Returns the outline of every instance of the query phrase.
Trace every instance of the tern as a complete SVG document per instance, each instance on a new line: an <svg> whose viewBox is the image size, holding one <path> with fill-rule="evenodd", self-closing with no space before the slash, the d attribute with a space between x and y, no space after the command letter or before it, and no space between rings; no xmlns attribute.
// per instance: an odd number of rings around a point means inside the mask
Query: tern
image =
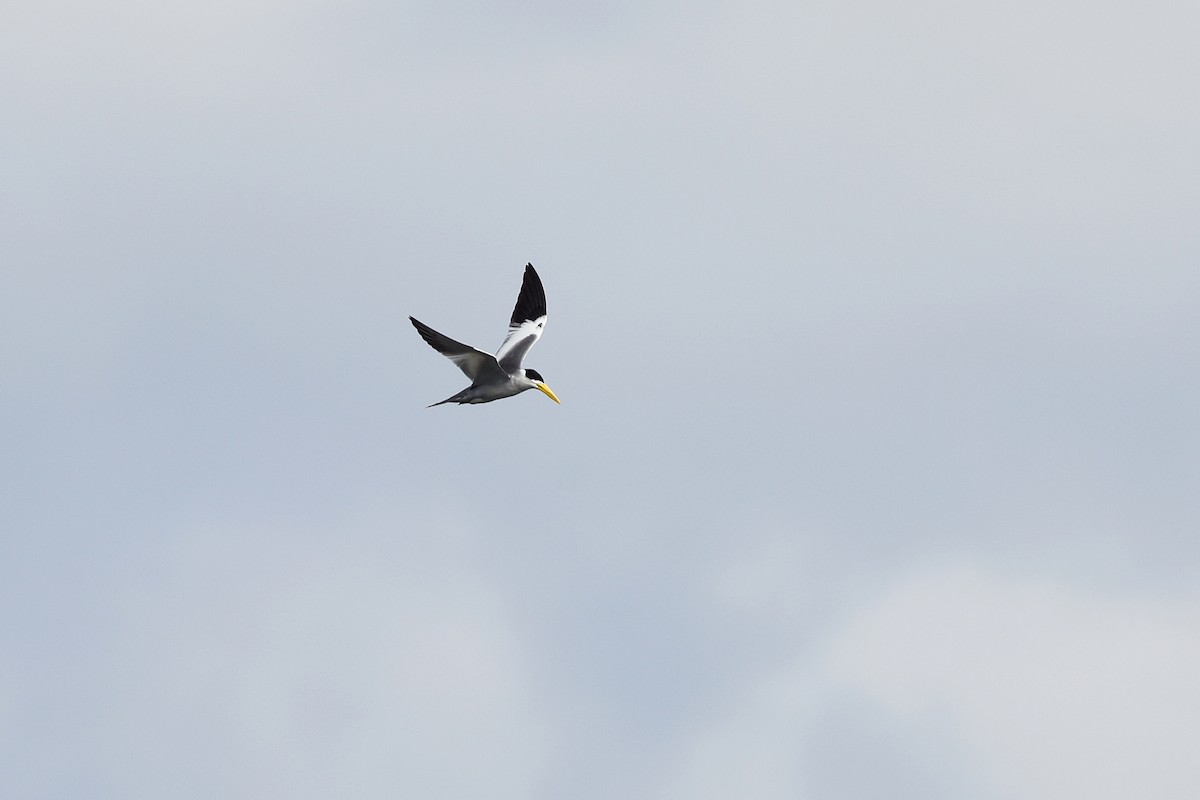
<svg viewBox="0 0 1200 800"><path fill-rule="evenodd" d="M447 403L474 404L490 402L518 394L529 389L537 389L557 403L562 403L536 370L521 367L524 357L543 332L547 316L544 288L532 264L526 265L521 289L510 322L508 334L494 356L449 338L410 316L409 320L427 343L454 363L472 382L470 386L454 395L429 407Z"/></svg>

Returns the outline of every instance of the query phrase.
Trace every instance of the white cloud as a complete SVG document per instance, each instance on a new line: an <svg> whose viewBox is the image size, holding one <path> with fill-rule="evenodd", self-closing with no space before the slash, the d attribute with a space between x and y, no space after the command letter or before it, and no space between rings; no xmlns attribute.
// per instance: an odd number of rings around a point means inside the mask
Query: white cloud
<svg viewBox="0 0 1200 800"><path fill-rule="evenodd" d="M744 561L732 561L718 586L718 600L773 620L769 634L790 643L791 654L772 665L746 671L739 683L719 697L682 740L658 795L663 798L802 797L917 797L1061 798L1190 797L1200 776L1194 757L1200 732L1200 596L1149 599L1083 590L1047 579L1013 579L968 566L950 565L911 574L862 610L806 622L803 611L811 602L802 594L776 591L813 571L801 569L794 553L771 547ZM818 591L843 610L849 600L828 585ZM762 592L750 591L755 574L765 580Z"/></svg>
<svg viewBox="0 0 1200 800"><path fill-rule="evenodd" d="M951 568L910 579L852 622L831 646L828 664L831 680L869 695L895 714L917 723L944 718L962 743L974 752L996 783L1028 798L1153 796L1163 798L1192 796L1200 774L1194 758L1200 733L1200 597L1175 603L1095 595L1052 583L1011 581L972 568Z"/></svg>
<svg viewBox="0 0 1200 800"><path fill-rule="evenodd" d="M811 725L815 688L812 677L801 672L789 672L763 681L721 713L715 714L696 735L689 737L669 771L659 796L665 800L710 800L754 797L758 800L780 800L801 796L804 787L801 752L806 729Z"/></svg>
<svg viewBox="0 0 1200 800"><path fill-rule="evenodd" d="M312 526L204 526L132 547L117 568L97 577L86 619L64 619L72 648L46 673L21 675L22 692L0 703L7 728L23 731L5 784L29 793L128 797L530 797L542 772L544 728L533 709L522 641L501 596L472 562L472 552L457 525L392 509L390 524L355 521ZM69 769L56 761L51 740L72 743Z"/></svg>

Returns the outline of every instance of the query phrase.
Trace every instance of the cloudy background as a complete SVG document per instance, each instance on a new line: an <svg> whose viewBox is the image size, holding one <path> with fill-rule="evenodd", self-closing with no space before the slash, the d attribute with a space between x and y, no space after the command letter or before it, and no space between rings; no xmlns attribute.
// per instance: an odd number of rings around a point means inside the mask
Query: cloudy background
<svg viewBox="0 0 1200 800"><path fill-rule="evenodd" d="M451 798L701 800L709 798L1191 798L1200 779L1200 94L1200 12L1181 2L795 3L306 2L94 3L4 3L0 35L0 795L13 798ZM424 408L462 388L463 377L412 332L406 314L483 348L498 346L527 260L537 264L549 293L549 332L528 358L564 401L560 408L534 392L492 406Z"/></svg>

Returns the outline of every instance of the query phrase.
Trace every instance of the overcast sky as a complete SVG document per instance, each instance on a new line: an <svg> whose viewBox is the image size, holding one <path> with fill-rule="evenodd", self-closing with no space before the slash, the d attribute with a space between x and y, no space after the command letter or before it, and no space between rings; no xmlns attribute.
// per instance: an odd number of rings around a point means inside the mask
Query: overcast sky
<svg viewBox="0 0 1200 800"><path fill-rule="evenodd" d="M319 2L91 3L51 0L0 9L0 765L0 796L16 798L314 798L738 800L1192 798L1200 780L1200 427L1200 12L1186 2L993 2ZM548 331L527 358L564 402L532 392L486 406L425 408L464 387L464 377L416 336L406 315L487 350L499 346L527 261L536 264L548 293Z"/></svg>

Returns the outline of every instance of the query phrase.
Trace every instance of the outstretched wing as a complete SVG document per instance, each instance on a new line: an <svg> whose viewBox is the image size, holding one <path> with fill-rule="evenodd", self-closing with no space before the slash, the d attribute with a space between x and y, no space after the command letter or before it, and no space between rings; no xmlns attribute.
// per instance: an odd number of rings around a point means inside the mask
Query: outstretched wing
<svg viewBox="0 0 1200 800"><path fill-rule="evenodd" d="M436 350L454 362L473 383L503 382L508 380L508 375L500 366L495 357L449 338L410 316L410 321L426 342Z"/></svg>
<svg viewBox="0 0 1200 800"><path fill-rule="evenodd" d="M547 316L546 301L543 285L532 264L527 264L520 293L510 321L509 332L496 354L496 358L499 364L507 373L512 374L520 369L523 359L530 348L542 334Z"/></svg>

